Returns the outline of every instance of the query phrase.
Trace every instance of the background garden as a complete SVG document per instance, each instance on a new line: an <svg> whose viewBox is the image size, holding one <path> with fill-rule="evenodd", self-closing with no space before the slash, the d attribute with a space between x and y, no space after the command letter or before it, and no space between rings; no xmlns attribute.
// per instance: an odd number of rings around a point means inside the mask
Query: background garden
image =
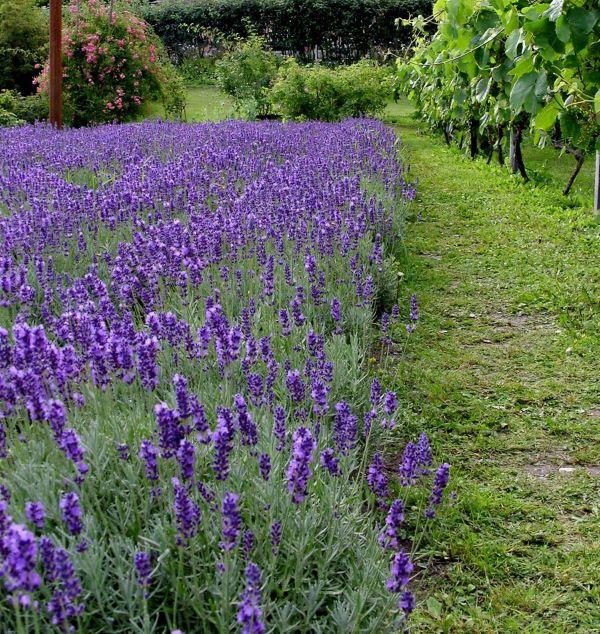
<svg viewBox="0 0 600 634"><path fill-rule="evenodd" d="M30 0L0 0L0 584L0 617L6 632L393 632L592 632L600 630L599 485L600 234L594 216L594 156L600 144L600 11L593 0L438 0L332 0L205 0L120 3L90 0L63 7L64 131L38 123L48 117L48 6Z"/></svg>

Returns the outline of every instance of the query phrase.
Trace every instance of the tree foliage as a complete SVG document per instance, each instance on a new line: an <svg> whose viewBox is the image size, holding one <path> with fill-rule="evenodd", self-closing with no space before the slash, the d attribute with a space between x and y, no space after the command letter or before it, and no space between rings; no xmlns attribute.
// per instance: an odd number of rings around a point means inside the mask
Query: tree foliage
<svg viewBox="0 0 600 634"><path fill-rule="evenodd" d="M313 61L316 50L325 59L336 62L353 61L377 50L398 50L410 40L410 27L396 25L395 20L420 13L430 15L432 0L308 0L162 0L147 7L144 12L145 17L161 38L173 58L180 61L190 47L201 51L208 42L202 35L215 29L228 35L248 36L247 23L251 23L257 34L265 37L270 48L286 55L292 55L305 61Z"/></svg>
<svg viewBox="0 0 600 634"><path fill-rule="evenodd" d="M247 40L235 39L231 48L216 64L216 71L217 83L223 91L232 96L239 112L249 119L270 115L270 103L268 91L274 80L280 63L280 58L273 52L266 47L264 38L253 33Z"/></svg>
<svg viewBox="0 0 600 634"><path fill-rule="evenodd" d="M565 189L567 194L588 151L600 148L600 11L597 0L553 0L549 2L518 0L438 0L433 7L438 31L430 38L423 29L424 21L413 22L421 30L416 39L416 50L411 60L399 62L398 87L415 99L421 116L433 127L443 129L448 142L459 133L468 134L470 153L474 155L482 144L491 157L494 148L503 163L502 146L506 131L510 138L511 167L526 177L520 146L523 133L530 130L538 144L548 144L574 155L576 167Z"/></svg>
<svg viewBox="0 0 600 634"><path fill-rule="evenodd" d="M32 92L34 88L32 81L36 73L35 65L43 61L46 55L48 39L48 25L47 18L43 11L37 7L33 0L0 0L0 89L17 90L22 93L27 94Z"/></svg>

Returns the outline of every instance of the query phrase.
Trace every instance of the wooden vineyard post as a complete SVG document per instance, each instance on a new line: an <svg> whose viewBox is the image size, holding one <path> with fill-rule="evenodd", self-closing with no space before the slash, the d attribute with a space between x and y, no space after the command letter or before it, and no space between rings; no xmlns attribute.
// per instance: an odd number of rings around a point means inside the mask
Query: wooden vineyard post
<svg viewBox="0 0 600 634"><path fill-rule="evenodd" d="M62 0L50 0L50 27L49 31L50 41L49 68L49 122L58 129L62 128Z"/></svg>
<svg viewBox="0 0 600 634"><path fill-rule="evenodd" d="M595 181L594 206L594 214L596 218L600 220L600 151L596 151Z"/></svg>

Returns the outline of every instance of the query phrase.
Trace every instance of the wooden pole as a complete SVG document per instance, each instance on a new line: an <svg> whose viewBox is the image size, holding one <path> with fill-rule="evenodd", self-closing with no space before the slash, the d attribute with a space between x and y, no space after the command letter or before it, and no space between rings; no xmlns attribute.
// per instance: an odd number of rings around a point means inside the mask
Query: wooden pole
<svg viewBox="0 0 600 634"><path fill-rule="evenodd" d="M594 215L600 219L600 151L596 151L596 157L595 180L595 184L594 207Z"/></svg>
<svg viewBox="0 0 600 634"><path fill-rule="evenodd" d="M50 0L50 34L49 85L49 123L59 129L62 128L62 0Z"/></svg>

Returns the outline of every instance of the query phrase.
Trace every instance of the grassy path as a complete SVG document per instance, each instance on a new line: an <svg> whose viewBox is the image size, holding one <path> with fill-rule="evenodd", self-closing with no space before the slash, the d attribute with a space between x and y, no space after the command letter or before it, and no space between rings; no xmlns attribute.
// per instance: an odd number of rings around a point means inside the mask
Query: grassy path
<svg viewBox="0 0 600 634"><path fill-rule="evenodd" d="M574 208L560 194L559 186L525 186L505 171L466 160L434 138L422 135L402 108L387 118L399 127L415 177L419 180L419 196L407 224L406 248L397 263L404 274L404 298L416 291L422 313L417 332L399 346L386 379L402 396L407 417L402 433L424 429L430 431L437 455L451 462L458 503L434 548L432 571L422 583L421 606L413 622L417 632L457 632L600 633L600 227L592 222L590 209Z"/></svg>

